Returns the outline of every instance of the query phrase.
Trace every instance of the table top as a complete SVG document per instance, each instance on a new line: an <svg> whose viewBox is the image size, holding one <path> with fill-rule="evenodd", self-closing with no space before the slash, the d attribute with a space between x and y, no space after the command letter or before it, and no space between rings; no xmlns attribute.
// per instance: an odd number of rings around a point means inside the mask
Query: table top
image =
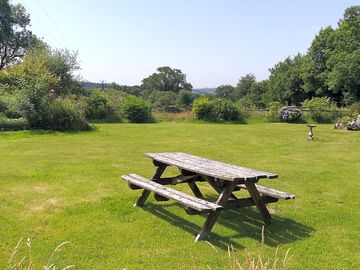
<svg viewBox="0 0 360 270"><path fill-rule="evenodd" d="M277 174L269 173L244 167L234 165L227 163L216 161L201 157L179 152L164 152L162 153L146 153L145 156L164 164L177 167L185 170L204 175L220 179L229 181L240 180L255 180L263 178L278 178Z"/></svg>

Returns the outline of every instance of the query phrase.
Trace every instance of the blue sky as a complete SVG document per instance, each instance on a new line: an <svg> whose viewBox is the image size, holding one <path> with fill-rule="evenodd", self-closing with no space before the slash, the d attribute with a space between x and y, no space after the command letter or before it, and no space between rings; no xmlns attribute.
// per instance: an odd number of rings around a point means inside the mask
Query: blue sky
<svg viewBox="0 0 360 270"><path fill-rule="evenodd" d="M187 75L187 79L195 88L204 87L215 87L222 84L236 84L240 77L248 73L253 73L259 81L268 78L270 68L288 56L306 52L311 42L320 29L329 25L336 26L346 7L359 4L359 1L345 0L304 0L300 1L270 0L163 0L13 0L12 3L21 3L31 15L31 30L53 47L78 50L81 69L80 73L83 79L95 82L103 81L129 85L140 84L142 79L155 72L157 67L168 66L181 69Z"/></svg>

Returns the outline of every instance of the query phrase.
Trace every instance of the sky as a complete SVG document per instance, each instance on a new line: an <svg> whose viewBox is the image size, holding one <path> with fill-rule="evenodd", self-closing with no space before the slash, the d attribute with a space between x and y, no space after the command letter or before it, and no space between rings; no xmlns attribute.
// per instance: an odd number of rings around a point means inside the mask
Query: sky
<svg viewBox="0 0 360 270"><path fill-rule="evenodd" d="M158 67L165 66L180 69L194 88L215 87L224 84L236 85L241 76L251 73L255 75L258 81L268 78L270 68L287 57L306 52L315 36L321 28L329 26L336 27L346 8L360 3L352 0L191 0L17 0L11 0L12 4L21 3L29 13L31 20L31 30L54 48L67 48L73 51L77 51L81 69L79 73L84 80L95 82L115 82L122 85L134 85L141 84L141 80L155 72Z"/></svg>

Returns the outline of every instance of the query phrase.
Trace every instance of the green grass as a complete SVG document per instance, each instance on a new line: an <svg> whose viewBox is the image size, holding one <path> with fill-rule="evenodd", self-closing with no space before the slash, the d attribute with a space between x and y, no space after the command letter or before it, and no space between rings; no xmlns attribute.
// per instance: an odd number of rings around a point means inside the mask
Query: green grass
<svg viewBox="0 0 360 270"><path fill-rule="evenodd" d="M319 125L314 130L316 140L312 142L306 141L308 130L304 124L260 124L234 125L179 123L166 123L153 124L99 124L96 131L79 133L0 132L0 237L0 269L5 266L19 237L30 237L32 242L32 255L35 265L40 269L56 246L65 241L71 241L57 256L57 262L60 266L75 264L77 269L206 269L207 265L214 269L223 269L228 263L227 247L232 244L240 261L247 252L267 258L272 256L279 244L281 257L289 247L293 256L288 265L289 269L356 269L360 264L360 180L360 132L332 130L331 125ZM260 184L296 194L296 199L270 205L274 223L265 227L265 243L261 244L261 218L255 208L242 209L235 212L224 212L215 226L208 243L204 242L193 243L195 236L203 224L205 216L188 216L183 209L172 202L156 202L151 195L145 208L133 208L133 204L140 192L130 190L125 181L118 180L120 175L134 172L150 178L155 170L143 152L182 151L214 159L277 173L281 177L273 180L262 180ZM203 186L208 197L214 195L207 186ZM188 192L187 186L180 186L181 190Z"/></svg>

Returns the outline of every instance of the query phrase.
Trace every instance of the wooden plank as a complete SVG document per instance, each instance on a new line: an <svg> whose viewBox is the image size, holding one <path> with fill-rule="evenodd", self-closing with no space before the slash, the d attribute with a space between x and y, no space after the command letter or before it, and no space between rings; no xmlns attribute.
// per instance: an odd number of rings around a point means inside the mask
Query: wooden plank
<svg viewBox="0 0 360 270"><path fill-rule="evenodd" d="M203 200L181 192L167 187L154 182L144 178L135 174L128 175L122 176L123 179L143 188L151 192L153 192L170 199L177 201L187 207L189 207L199 211L199 212L203 212L211 210L215 211L222 208L222 206Z"/></svg>
<svg viewBox="0 0 360 270"><path fill-rule="evenodd" d="M291 194L281 191L265 187L259 185L255 185L259 193L262 194L272 197L280 199L284 199L287 200L291 199L295 199L295 195ZM236 186L242 188L244 189L247 189L245 185L244 184L240 184Z"/></svg>
<svg viewBox="0 0 360 270"><path fill-rule="evenodd" d="M141 195L136 202L134 206L143 206L144 204L151 192L148 190L144 189ZM165 170L167 166L163 164L162 164L158 166L154 175L152 178L152 180L156 180L160 179L161 176Z"/></svg>
<svg viewBox="0 0 360 270"><path fill-rule="evenodd" d="M226 163L212 160L183 153L177 152L168 152L164 153L147 153L144 155L151 158L154 160L186 170L201 174L208 175L217 178L223 179L228 181L241 180L245 180L265 178L276 178L277 175L247 168L233 165Z"/></svg>

